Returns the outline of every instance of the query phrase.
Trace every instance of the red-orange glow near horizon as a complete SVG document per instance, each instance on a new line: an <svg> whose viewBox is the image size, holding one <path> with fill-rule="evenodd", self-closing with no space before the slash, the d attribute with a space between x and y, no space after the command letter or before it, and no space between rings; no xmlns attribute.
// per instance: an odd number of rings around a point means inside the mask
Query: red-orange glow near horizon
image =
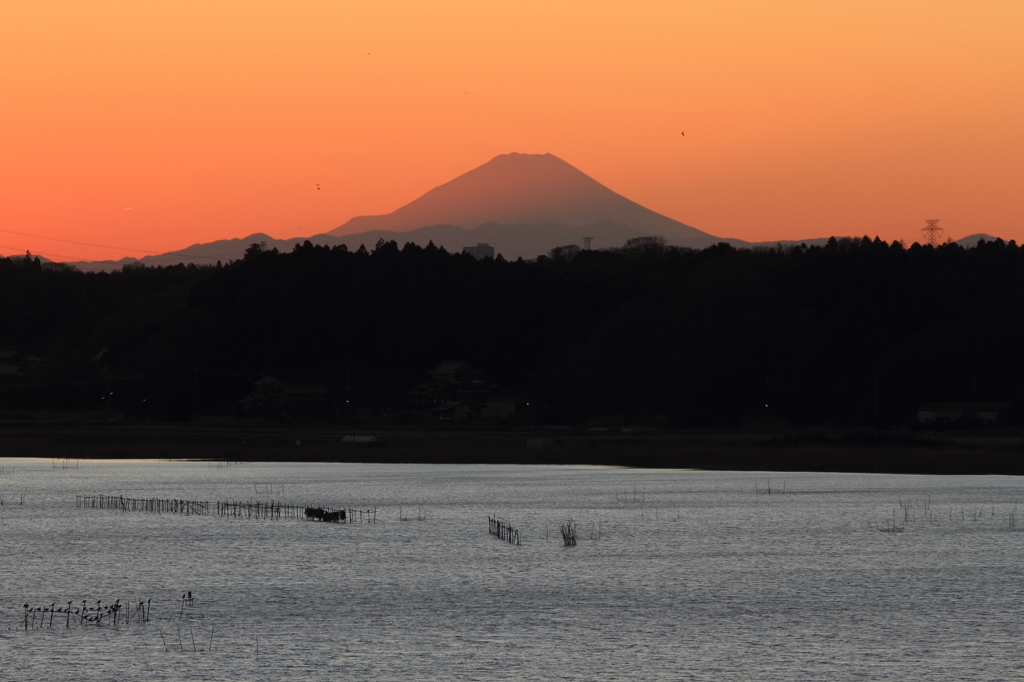
<svg viewBox="0 0 1024 682"><path fill-rule="evenodd" d="M916 1L792 2L399 2L174 0L74 2L13 0L5 4L0 39L0 254L35 252L60 260L120 258L261 232L280 238L315 235L339 226L354 215L386 213L502 152L553 153L627 198L711 234L757 241L862 234L915 241L926 218L937 218L953 239L980 232L1024 242L1024 3Z"/></svg>

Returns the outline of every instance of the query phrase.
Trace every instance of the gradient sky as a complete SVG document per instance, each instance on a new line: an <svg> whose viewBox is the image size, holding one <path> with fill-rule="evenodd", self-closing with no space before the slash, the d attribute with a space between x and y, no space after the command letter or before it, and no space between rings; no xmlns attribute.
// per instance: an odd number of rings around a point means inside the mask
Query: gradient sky
<svg viewBox="0 0 1024 682"><path fill-rule="evenodd" d="M915 241L926 218L936 218L954 240L978 231L1024 242L1024 2L820 1L481 2L145 0L4 1L0 31L0 253L39 253L55 260L103 259L163 252L197 243L264 232L280 239L332 230L355 215L386 213L502 152L553 153L633 201L712 234L759 241L862 234Z"/></svg>

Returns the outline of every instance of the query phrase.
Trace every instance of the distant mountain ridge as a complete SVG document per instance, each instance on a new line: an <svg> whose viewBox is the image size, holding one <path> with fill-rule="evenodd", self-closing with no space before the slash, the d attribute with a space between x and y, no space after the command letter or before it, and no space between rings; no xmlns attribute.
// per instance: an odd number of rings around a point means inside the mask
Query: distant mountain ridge
<svg viewBox="0 0 1024 682"><path fill-rule="evenodd" d="M486 242L507 260L535 258L561 245L584 246L584 238L591 237L591 249L617 248L636 236L661 236L670 245L699 249L723 242L742 248L806 245L823 245L829 238L751 243L736 239L717 237L657 213L618 194L552 154L509 154L498 155L488 162L441 185L389 214L355 217L326 234L278 240L260 232L241 238L197 244L161 255L116 260L70 263L84 270L113 270L135 263L156 266L182 263L211 264L241 259L251 243L265 243L267 248L288 251L307 240L317 245L373 248L379 240L440 246L451 252ZM957 241L964 246L974 246L980 239L995 240L990 235L974 234Z"/></svg>
<svg viewBox="0 0 1024 682"><path fill-rule="evenodd" d="M130 256L119 260L73 263L84 270L114 270L128 264L139 263L152 266L182 263L212 264L240 259L252 243L264 243L266 248L287 252L307 240L316 245L335 246L344 245L353 252L363 245L371 251L379 240L396 241L401 247L410 242L423 246L432 243L451 252L460 252L465 247L487 242L507 260L536 258L556 247L571 244L582 245L583 236L592 237L592 248L612 248L621 246L628 240L644 233L612 221L603 221L595 224L574 228L556 224L538 225L504 225L488 223L471 230L452 225L436 225L403 232L377 230L341 236L326 234L279 240L262 233L255 233L246 237L193 245L181 250L137 259Z"/></svg>
<svg viewBox="0 0 1024 682"><path fill-rule="evenodd" d="M111 271L136 263L149 266L185 264L207 265L241 259L246 249L253 243L264 243L268 249L290 252L295 246L308 240L315 245L336 246L344 245L353 252L363 245L371 251L379 240L395 241L401 246L409 242L424 246L430 242L451 252L459 252L464 247L483 242L495 247L495 253L512 260L521 257L528 260L547 253L554 247L580 243L581 236L594 236L593 248L617 248L634 236L641 236L629 228L609 222L574 229L561 225L536 225L524 226L487 224L471 230L449 225L437 225L407 232L373 231L339 237L329 234L278 240L263 233L255 233L243 238L196 244L178 251L139 259L128 257L119 260L68 262L84 271ZM800 245L823 246L830 238L817 238L808 240L747 243L736 240L724 240L739 248L791 247ZM974 234L956 241L965 248L973 248L980 240L995 241L995 237L985 234ZM507 242L502 233L511 235ZM17 253L11 258L22 258ZM47 259L40 257L41 262L46 263Z"/></svg>

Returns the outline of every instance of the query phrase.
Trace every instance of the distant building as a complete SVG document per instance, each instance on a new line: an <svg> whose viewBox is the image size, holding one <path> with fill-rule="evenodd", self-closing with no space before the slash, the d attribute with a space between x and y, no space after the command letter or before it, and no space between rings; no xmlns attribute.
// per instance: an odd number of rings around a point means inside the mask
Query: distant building
<svg viewBox="0 0 1024 682"><path fill-rule="evenodd" d="M510 420L526 414L526 402L524 397L510 394L499 394L488 399L480 408L481 419L491 421Z"/></svg>
<svg viewBox="0 0 1024 682"><path fill-rule="evenodd" d="M37 374L42 372L46 369L46 365L44 361L35 355L29 355L22 359L19 366L20 373L25 375L32 374Z"/></svg>
<svg viewBox="0 0 1024 682"><path fill-rule="evenodd" d="M318 410L326 407L329 401L329 392L324 386L316 384L285 384L283 388L288 408L294 410Z"/></svg>
<svg viewBox="0 0 1024 682"><path fill-rule="evenodd" d="M25 354L16 350L4 350L0 352L0 375L11 376L24 376L28 375L39 374L46 370L47 366L45 361L35 355L29 354Z"/></svg>
<svg viewBox="0 0 1024 682"><path fill-rule="evenodd" d="M479 243L475 246L468 246L463 248L462 253L472 255L475 259L480 260L487 258L495 258L495 251L493 247L485 243Z"/></svg>
<svg viewBox="0 0 1024 682"><path fill-rule="evenodd" d="M19 351L13 350L4 350L0 352L0 375L6 375L15 376L19 374L19 368L16 359Z"/></svg>
<svg viewBox="0 0 1024 682"><path fill-rule="evenodd" d="M427 372L428 380L416 385L410 392L411 401L418 407L443 408L441 412L434 411L433 418L439 421L447 421L450 411L454 420L476 418L480 416L481 405L498 392L501 387L484 379L481 371L475 369L466 362L446 360ZM462 405L457 409L452 409L455 404Z"/></svg>
<svg viewBox="0 0 1024 682"><path fill-rule="evenodd" d="M469 418L471 413L468 405L464 403L455 401L451 401L442 404L434 408L431 412L431 419L435 421L461 421Z"/></svg>
<svg viewBox="0 0 1024 682"><path fill-rule="evenodd" d="M930 403L918 408L918 422L922 424L938 425L959 423L966 424L974 422L976 417L977 422L984 425L992 425L997 423L1001 413L1005 411L1008 403L983 403L960 402L956 403Z"/></svg>
<svg viewBox="0 0 1024 682"><path fill-rule="evenodd" d="M323 385L307 384L285 384L275 377L264 377L254 383L251 392L239 402L245 411L257 414L261 412L275 416L287 413L310 413L322 411L329 405L329 391Z"/></svg>

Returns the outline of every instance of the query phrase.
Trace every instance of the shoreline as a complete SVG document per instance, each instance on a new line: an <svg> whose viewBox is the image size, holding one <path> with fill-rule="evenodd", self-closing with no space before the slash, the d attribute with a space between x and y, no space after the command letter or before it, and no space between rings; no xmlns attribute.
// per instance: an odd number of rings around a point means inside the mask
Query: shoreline
<svg viewBox="0 0 1024 682"><path fill-rule="evenodd" d="M979 474L1024 475L1024 438L1012 431L999 434L797 430L782 433L735 431L649 432L594 431L565 428L484 430L408 427L356 428L316 425L247 425L28 423L0 423L0 456L52 459L183 459L221 461L305 462L312 461L436 464L543 464L715 470L841 472L960 475ZM352 442L357 436L369 442Z"/></svg>

